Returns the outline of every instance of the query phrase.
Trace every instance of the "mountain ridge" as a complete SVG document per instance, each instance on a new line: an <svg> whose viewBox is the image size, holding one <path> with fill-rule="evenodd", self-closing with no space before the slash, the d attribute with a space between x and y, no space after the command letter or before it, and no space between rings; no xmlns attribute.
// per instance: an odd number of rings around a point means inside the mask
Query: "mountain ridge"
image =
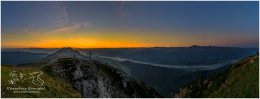
<svg viewBox="0 0 260 99"><path fill-rule="evenodd" d="M43 60L53 62L57 61L59 58L77 58L87 60L87 57L83 55L78 51L73 49L70 47L65 47L63 48L62 48L55 52L45 57Z"/></svg>
<svg viewBox="0 0 260 99"><path fill-rule="evenodd" d="M129 77L122 71L113 67L95 60L86 59L77 51L70 48L62 48L56 52L46 57L45 59L49 59L49 61L43 61L31 64L27 64L22 66L16 67L5 65L3 70L1 71L5 74L0 76L3 82L2 89L2 97L42 97L40 98L47 97L61 97L70 98L74 97L93 98L125 98L129 97L136 98L163 97L154 90L154 89L148 86L143 82L134 79ZM38 94L24 93L26 94L18 95L5 88L9 86L8 79L9 79L8 74L11 71L23 72L29 73L33 71L43 71L43 76L41 81L45 81L46 85L41 86L47 89ZM31 81L27 81L23 82L17 82L17 84L11 86L23 86L21 87L31 86ZM69 89L68 91L65 89Z"/></svg>
<svg viewBox="0 0 260 99"><path fill-rule="evenodd" d="M244 59L235 64L234 64L224 71L220 73L215 76L208 79L201 79L195 80L188 84L182 88L180 88L179 92L173 95L173 97L179 98L184 97L210 97L215 98L220 97L224 97L228 98L233 97L241 97L239 98L246 97L259 97L259 68L259 55L257 54L258 55L251 56Z"/></svg>
<svg viewBox="0 0 260 99"><path fill-rule="evenodd" d="M161 97L155 90L141 82L128 77L127 76L124 72L118 69L112 68L112 67L94 60L83 60L75 58L59 58L58 61L44 68L45 70L49 70L49 74L50 73L59 77L65 80L70 83L73 87L75 89L79 92L81 93L81 97L92 97L90 98L97 97L103 98L114 97ZM141 93L140 90L144 90Z"/></svg>

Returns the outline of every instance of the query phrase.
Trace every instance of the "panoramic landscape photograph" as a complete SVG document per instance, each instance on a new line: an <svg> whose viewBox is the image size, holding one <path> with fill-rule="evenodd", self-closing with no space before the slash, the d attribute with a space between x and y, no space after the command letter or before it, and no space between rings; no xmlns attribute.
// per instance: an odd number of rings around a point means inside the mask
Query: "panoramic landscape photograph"
<svg viewBox="0 0 260 99"><path fill-rule="evenodd" d="M259 1L1 1L1 97L4 98L259 98Z"/></svg>

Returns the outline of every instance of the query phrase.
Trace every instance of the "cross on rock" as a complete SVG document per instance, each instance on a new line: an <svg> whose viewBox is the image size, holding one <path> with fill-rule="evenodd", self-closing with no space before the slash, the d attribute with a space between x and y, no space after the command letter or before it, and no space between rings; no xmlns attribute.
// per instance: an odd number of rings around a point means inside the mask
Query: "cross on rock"
<svg viewBox="0 0 260 99"><path fill-rule="evenodd" d="M92 54L94 54L91 50L91 48L87 54L89 54L89 58L91 61L92 56L91 58Z"/></svg>

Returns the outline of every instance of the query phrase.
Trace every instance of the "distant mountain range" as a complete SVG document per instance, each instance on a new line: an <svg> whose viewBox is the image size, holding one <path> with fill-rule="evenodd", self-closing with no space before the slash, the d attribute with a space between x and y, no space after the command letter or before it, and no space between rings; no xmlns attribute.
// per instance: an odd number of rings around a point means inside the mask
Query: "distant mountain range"
<svg viewBox="0 0 260 99"><path fill-rule="evenodd" d="M227 47L205 46L201 46L193 45L195 46L187 47L162 47L140 48L101 48L91 49L94 53L94 55L99 56L115 57L128 59L140 61L145 62L150 62L155 64L174 65L196 66L197 65L212 65L220 63L224 63L241 59L248 56L253 55L257 52L258 52L258 48L247 48ZM59 50L57 49L47 49L33 48L30 48L26 49L2 49L2 64L15 64L33 62L37 59L39 60L43 56L50 54L49 55ZM80 53L86 56L89 50L89 49L76 49ZM26 59L31 57L26 55L30 55L35 56L31 59ZM23 57L27 57L24 62L23 61ZM14 57L13 53L18 53ZM21 55L20 52L24 52ZM12 59L13 63L10 61Z"/></svg>
<svg viewBox="0 0 260 99"><path fill-rule="evenodd" d="M98 55L105 56L122 58L140 61L145 62L150 62L155 64L174 65L196 66L199 65L211 65L233 61L235 61L251 55L254 55L257 51L258 53L258 48L245 48L225 47L201 46L192 46L190 47L182 47L156 48L126 48L116 49L118 48L112 49L93 49L93 53L94 52Z"/></svg>
<svg viewBox="0 0 260 99"><path fill-rule="evenodd" d="M15 51L10 51L6 52L1 52L1 63L2 65L5 64L13 65L24 64L37 62L48 55L49 54L43 53L33 53L29 52Z"/></svg>

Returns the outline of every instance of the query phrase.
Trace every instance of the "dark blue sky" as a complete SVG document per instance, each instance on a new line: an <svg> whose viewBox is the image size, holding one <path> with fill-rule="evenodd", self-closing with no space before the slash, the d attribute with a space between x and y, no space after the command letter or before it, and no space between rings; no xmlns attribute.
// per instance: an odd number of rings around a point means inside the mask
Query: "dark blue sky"
<svg viewBox="0 0 260 99"><path fill-rule="evenodd" d="M103 36L111 32L103 32L106 31L116 31L115 35L122 35L127 36L133 34L137 36L142 37L146 40L151 40L151 42L137 40L139 43L146 44L150 44L150 46L188 46L193 44L204 45L229 46L248 47L258 47L258 25L259 19L258 2L212 2L182 2L178 1L166 2L133 2L135 1L127 2L4 2L2 4L2 36L13 40L7 40L3 39L3 42L6 47L12 47L12 42L14 43L17 38L15 35L23 34L24 35L31 35L30 33L34 33L47 34L51 31L66 29L77 28L72 32L78 32L74 34L83 36L88 33L92 35L90 32L100 32L99 34L92 37L93 38L98 38L98 36ZM149 36L157 36L159 35L163 35L162 37L167 36L169 40L154 39ZM184 38L177 41L170 40L171 35L172 39L179 38ZM28 38L20 40L31 40L33 40ZM151 31L156 32L151 35L150 34ZM133 36L130 40L136 40ZM180 43L178 44L171 44L172 43ZM117 38L116 36L110 38ZM155 42L152 40L159 40ZM137 34L136 31L140 31ZM208 41L210 43L204 43Z"/></svg>

